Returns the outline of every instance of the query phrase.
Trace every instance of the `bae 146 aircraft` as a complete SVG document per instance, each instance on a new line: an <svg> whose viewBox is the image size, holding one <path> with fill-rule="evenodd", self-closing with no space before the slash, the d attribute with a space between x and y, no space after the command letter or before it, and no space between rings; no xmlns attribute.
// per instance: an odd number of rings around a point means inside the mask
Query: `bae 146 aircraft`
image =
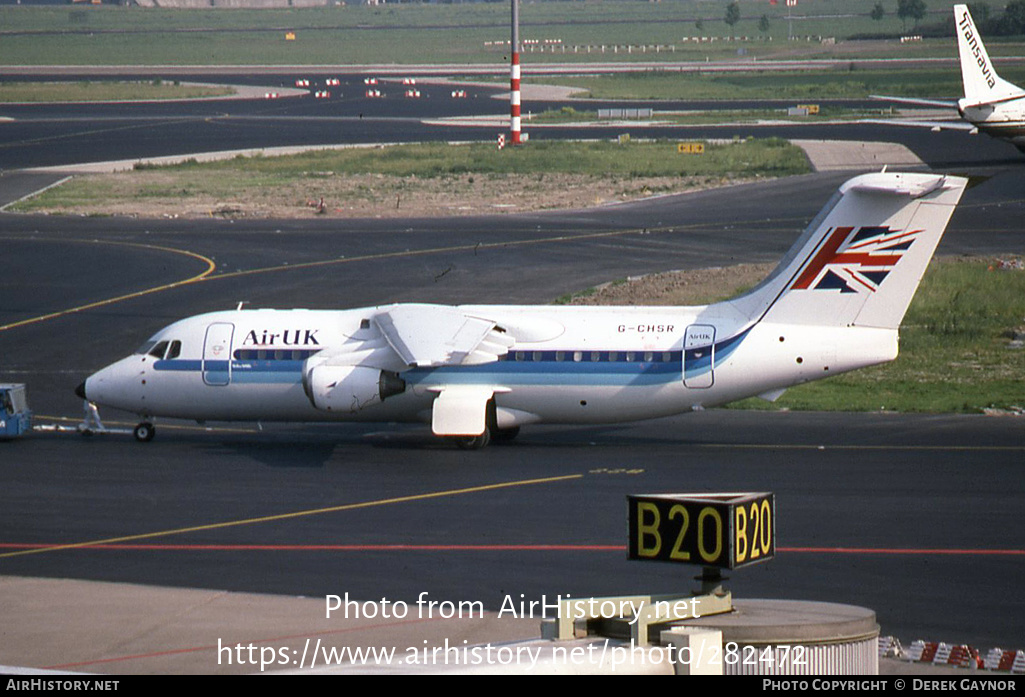
<svg viewBox="0 0 1025 697"><path fill-rule="evenodd" d="M526 424L600 424L655 418L722 404L755 395L774 400L790 386L895 359L898 352L898 327L968 180L951 176L883 172L856 177L842 186L764 282L736 299L705 306L607 307L398 304L342 310L243 309L205 314L175 322L150 338L135 353L91 375L76 391L85 400L142 415L134 436L143 441L153 438L153 417L205 420L423 422L465 448L481 448L493 440L512 438Z"/></svg>
<svg viewBox="0 0 1025 697"><path fill-rule="evenodd" d="M955 5L954 14L964 92L964 97L956 101L950 101L880 96L873 98L921 106L944 107L956 109L962 121L902 120L874 121L880 123L931 128L935 130L951 129L985 133L995 138L1006 140L1025 153L1025 90L1001 78L997 73L966 5Z"/></svg>

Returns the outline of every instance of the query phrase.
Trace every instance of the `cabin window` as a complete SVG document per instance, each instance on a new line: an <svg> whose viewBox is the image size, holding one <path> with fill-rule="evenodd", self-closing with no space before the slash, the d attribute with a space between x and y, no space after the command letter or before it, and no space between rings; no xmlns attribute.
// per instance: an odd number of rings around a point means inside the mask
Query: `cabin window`
<svg viewBox="0 0 1025 697"><path fill-rule="evenodd" d="M561 362L565 360L565 352L563 351L557 351L555 355L555 360L559 362Z"/></svg>
<svg viewBox="0 0 1025 697"><path fill-rule="evenodd" d="M535 362L540 361L543 359L543 355L541 351L537 351L533 352L533 359Z"/></svg>
<svg viewBox="0 0 1025 697"><path fill-rule="evenodd" d="M652 352L645 352L644 355L644 361L646 362L650 362L654 359L652 358L654 357Z"/></svg>
<svg viewBox="0 0 1025 697"><path fill-rule="evenodd" d="M295 349L291 350L242 349L234 351L234 358L237 360L281 361L285 360L300 361L305 360L319 352L319 350L303 350Z"/></svg>
<svg viewBox="0 0 1025 697"><path fill-rule="evenodd" d="M631 351L626 353L626 360L627 362L631 362L635 361L636 357L636 356L635 352Z"/></svg>
<svg viewBox="0 0 1025 697"><path fill-rule="evenodd" d="M580 351L575 351L573 355L573 361L578 362L582 361L583 357L583 353Z"/></svg>
<svg viewBox="0 0 1025 697"><path fill-rule="evenodd" d="M619 360L618 356L619 356L618 352L614 351L610 351L609 353L608 360L611 362L615 362Z"/></svg>

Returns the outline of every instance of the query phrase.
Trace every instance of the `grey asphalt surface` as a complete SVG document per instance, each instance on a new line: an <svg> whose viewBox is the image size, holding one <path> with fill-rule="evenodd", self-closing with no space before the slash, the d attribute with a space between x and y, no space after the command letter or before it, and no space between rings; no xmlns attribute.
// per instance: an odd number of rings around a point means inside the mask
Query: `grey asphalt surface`
<svg viewBox="0 0 1025 697"><path fill-rule="evenodd" d="M117 434L95 439L45 434L1 445L0 571L5 587L40 602L0 606L5 634L0 663L44 667L84 664L101 672L213 672L211 648L219 636L266 641L318 632L315 612L327 593L413 602L422 591L439 600L479 601L493 613L505 597L677 591L691 584L688 569L625 561L625 495L653 491L769 490L778 495L779 558L734 574L734 595L840 601L875 609L884 634L990 646L1020 647L1025 611L1017 590L1025 539L1017 522L1025 511L1020 468L1025 441L1021 421L1010 417L708 412L655 422L602 429L530 428L512 445L470 454L436 444L425 429L382 426L173 428L161 423L158 439L145 447ZM831 173L588 211L436 221L151 221L0 216L0 243L16 264L6 274L0 326L160 286L201 273L207 263L183 250L214 260L218 274L255 269L275 269L182 286L0 331L0 377L29 383L31 404L42 420L74 422L82 408L70 391L86 374L131 350L157 328L186 315L246 302L264 306L345 307L403 300L535 303L627 274L777 259L846 175ZM1022 253L1021 172L1013 154L994 163L970 148L954 161L965 171L990 177L967 193L940 253ZM435 625L402 631L405 640L530 635L534 623L483 629ZM141 587L213 590L211 596L155 596L129 603ZM56 583L32 578L101 582L98 597ZM45 627L68 639L63 651L42 650ZM944 137L926 162L948 164L954 151ZM274 600L224 600L225 612L203 612L236 591ZM115 611L131 607L143 614L123 617ZM335 258L335 266L300 266ZM350 635L373 643L382 634ZM123 414L103 414L118 426Z"/></svg>

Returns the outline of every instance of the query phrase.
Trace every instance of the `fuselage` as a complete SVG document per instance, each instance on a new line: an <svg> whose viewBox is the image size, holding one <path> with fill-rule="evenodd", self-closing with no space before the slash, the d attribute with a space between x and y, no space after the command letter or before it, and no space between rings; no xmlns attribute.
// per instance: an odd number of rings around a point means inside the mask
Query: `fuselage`
<svg viewBox="0 0 1025 697"><path fill-rule="evenodd" d="M133 354L89 377L76 393L90 401L151 417L172 417L200 420L429 422L435 435L455 438L462 447L484 447L492 435L505 438L531 423L585 424L635 421L715 406L755 395L773 399L789 386L895 359L899 325L968 180L959 177L885 172L858 176L843 184L767 278L743 295L708 306L455 306L407 303L343 310L237 310L194 316L163 328ZM138 440L153 438L153 425L145 420L135 428Z"/></svg>
<svg viewBox="0 0 1025 697"><path fill-rule="evenodd" d="M993 137L1009 141L1020 148L1025 144L1025 96L995 103L976 105L966 105L966 100L960 100L958 110L961 116L984 133Z"/></svg>
<svg viewBox="0 0 1025 697"><path fill-rule="evenodd" d="M705 307L613 307L459 306L461 312L495 321L519 338L505 354L490 362L432 367L403 366L371 320L386 307L339 310L238 310L201 315L174 323L154 335L137 352L92 375L84 386L89 401L148 416L211 420L314 421L430 421L432 404L440 391L458 384L493 388L499 429L531 423L604 423L652 418L716 405L895 358L897 350L896 330L755 323L723 303ZM321 360L361 370L397 376L402 387L380 399L354 399L340 408L326 408L311 396L312 371Z"/></svg>

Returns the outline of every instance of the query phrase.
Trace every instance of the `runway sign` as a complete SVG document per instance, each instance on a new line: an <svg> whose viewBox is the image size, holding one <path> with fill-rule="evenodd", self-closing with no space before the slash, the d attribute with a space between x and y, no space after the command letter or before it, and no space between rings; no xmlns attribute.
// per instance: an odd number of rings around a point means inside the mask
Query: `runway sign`
<svg viewBox="0 0 1025 697"><path fill-rule="evenodd" d="M665 561L732 569L768 560L775 555L775 509L773 493L710 493L706 494L663 494L628 496L629 543L628 558L638 560Z"/></svg>
<svg viewBox="0 0 1025 697"><path fill-rule="evenodd" d="M680 142L677 146L678 153L685 154L703 154L705 147L703 142Z"/></svg>

